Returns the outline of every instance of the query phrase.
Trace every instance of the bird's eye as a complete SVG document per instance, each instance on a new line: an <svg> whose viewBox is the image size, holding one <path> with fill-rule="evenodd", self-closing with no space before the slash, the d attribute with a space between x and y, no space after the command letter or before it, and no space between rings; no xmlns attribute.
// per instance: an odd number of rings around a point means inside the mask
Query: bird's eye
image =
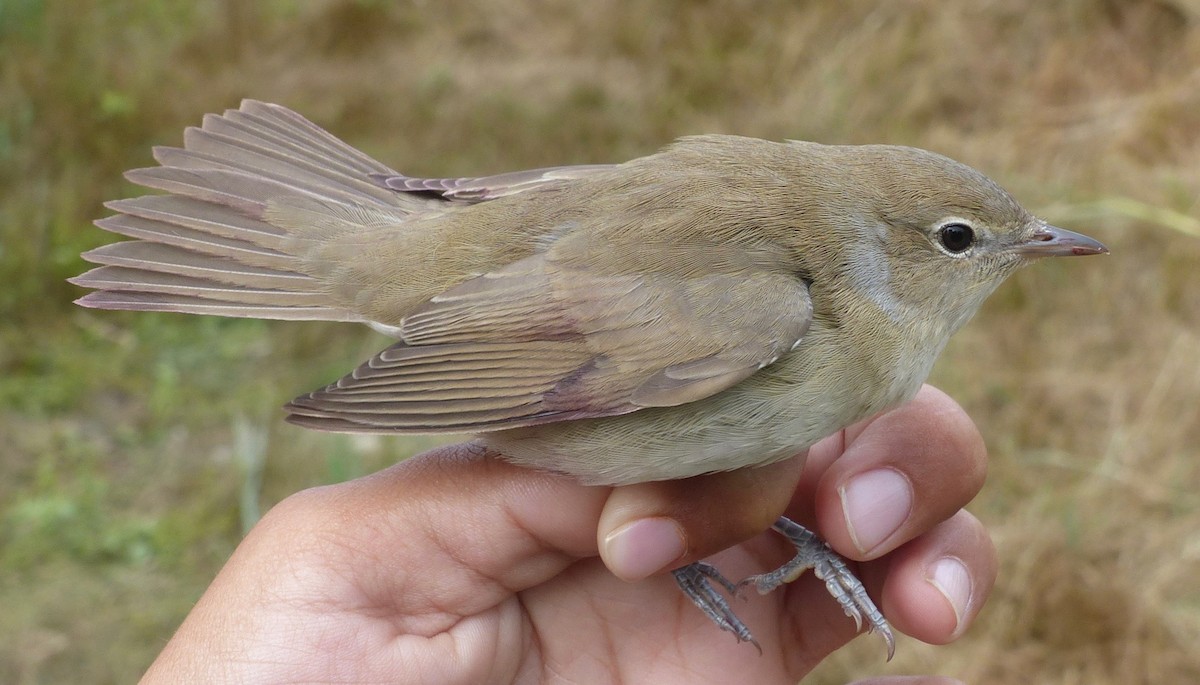
<svg viewBox="0 0 1200 685"><path fill-rule="evenodd" d="M970 248L975 240L975 232L971 227L963 223L956 222L943 225L938 232L938 238L944 248L952 254L961 254Z"/></svg>

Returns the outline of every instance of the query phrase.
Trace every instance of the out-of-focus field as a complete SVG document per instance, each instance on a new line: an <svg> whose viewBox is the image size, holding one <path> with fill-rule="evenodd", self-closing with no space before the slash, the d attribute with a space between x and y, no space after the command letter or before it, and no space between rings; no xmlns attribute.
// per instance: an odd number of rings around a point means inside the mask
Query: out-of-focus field
<svg viewBox="0 0 1200 685"><path fill-rule="evenodd" d="M287 104L397 169L424 175L488 173L549 164L622 161L689 132L730 132L779 139L912 144L940 151L986 171L1050 221L1094 235L1112 247L1111 257L1048 262L1019 274L950 345L933 377L974 415L992 451L990 481L971 509L991 527L1003 563L994 597L966 638L946 648L902 641L895 662L884 665L875 641L860 640L814 673L812 682L838 682L869 673L939 672L977 683L1200 683L1200 90L1200 4L1195 0L995 0L971 3L747 0L728 2L321 1L221 2L0 0L0 683L130 682L146 667L260 511L300 488L362 475L430 445L432 441L351 438L306 432L281 422L280 403L337 377L386 343L360 327L85 311L70 304L81 293L63 281L84 269L78 252L113 239L89 224L104 213L102 201L137 193L119 174L151 163L151 144L179 144L183 128L248 96Z"/></svg>

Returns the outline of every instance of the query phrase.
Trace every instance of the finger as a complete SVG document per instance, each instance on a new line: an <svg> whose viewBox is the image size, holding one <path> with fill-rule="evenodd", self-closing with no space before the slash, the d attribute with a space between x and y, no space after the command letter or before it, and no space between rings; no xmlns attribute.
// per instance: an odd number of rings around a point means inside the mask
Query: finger
<svg viewBox="0 0 1200 685"><path fill-rule="evenodd" d="M928 643L943 644L957 639L976 617L993 588L997 573L998 561L995 548L981 522L964 509L931 531L896 550L888 559L888 569L883 588L884 611L898 629Z"/></svg>
<svg viewBox="0 0 1200 685"><path fill-rule="evenodd" d="M792 498L803 464L803 454L792 458L762 467L705 475L682 480L635 484L614 489L604 507L597 531L597 539L601 557L615 576L632 581L703 558L761 534L780 516Z"/></svg>
<svg viewBox="0 0 1200 685"><path fill-rule="evenodd" d="M810 451L813 468L829 463L816 484L814 498L815 513L821 534L836 550L851 558L862 560L877 558L908 541L965 506L981 490L986 472L986 450L977 428L961 407L941 391L926 385L911 403L844 431L844 451L833 461L829 455L841 446L835 441L817 445Z"/></svg>
<svg viewBox="0 0 1200 685"><path fill-rule="evenodd" d="M920 490L901 482L902 494L911 491L898 514L886 508L866 508L862 539L869 541L882 524L898 534L889 543L900 544L960 507L977 492L983 477L985 452L972 422L946 394L927 386L905 407L850 428L818 443L805 455L772 465L670 482L640 484L615 489L605 508L597 535L602 558L615 575L631 581L699 559L750 538L765 529L784 511L780 504L790 497L789 514L801 521L813 520L811 501L821 484L837 489L836 482L821 479L835 463L845 481L878 465L884 466L883 478L874 473L847 492L874 504L870 490L888 486L888 475L939 473L953 479L965 474L953 488L945 489L934 478L915 478ZM930 501L914 508L913 498L927 489L938 489ZM838 530L843 551L850 536L843 515ZM950 453L959 466L948 470L936 463ZM903 472L887 473L888 458L905 464ZM838 460L846 443L853 447L848 459ZM797 472L803 466L803 474L797 487ZM902 530L896 520L909 523ZM955 497L955 493L970 492L964 497ZM890 548L884 545L873 557ZM901 444L893 452L892 440Z"/></svg>
<svg viewBox="0 0 1200 685"><path fill-rule="evenodd" d="M981 523L967 512L963 511L904 546L885 559L859 564L861 576L872 589L881 587L882 609L894 628L927 642L946 643L958 637L974 619L993 588L997 569L995 548ZM782 614L787 620L781 629L783 654L804 653L808 658L830 654L856 636L855 623L845 616L829 596L823 582L807 574L786 587L785 606Z"/></svg>

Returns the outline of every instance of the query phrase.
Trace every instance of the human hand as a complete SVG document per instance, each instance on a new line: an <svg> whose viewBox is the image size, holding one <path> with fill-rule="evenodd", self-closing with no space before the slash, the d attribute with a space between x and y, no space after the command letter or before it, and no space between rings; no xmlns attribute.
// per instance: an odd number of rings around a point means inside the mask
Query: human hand
<svg viewBox="0 0 1200 685"><path fill-rule="evenodd" d="M991 590L997 568L994 550L980 522L961 509L981 488L987 455L973 423L949 397L927 385L910 404L848 429L812 447L807 456L756 469L616 488L579 485L570 478L518 468L469 444L444 447L359 480L299 492L280 503L250 532L151 668L143 682L614 682L797 682L828 654L855 637L854 626L811 573L774 593L738 604L738 611L762 643L763 655L715 628L679 591L669 574L652 575L724 550L712 560L731 578L772 568L791 554L786 540L765 531L781 512L817 530L843 555L860 561L859 574L895 628L930 643L951 642L969 625Z"/></svg>

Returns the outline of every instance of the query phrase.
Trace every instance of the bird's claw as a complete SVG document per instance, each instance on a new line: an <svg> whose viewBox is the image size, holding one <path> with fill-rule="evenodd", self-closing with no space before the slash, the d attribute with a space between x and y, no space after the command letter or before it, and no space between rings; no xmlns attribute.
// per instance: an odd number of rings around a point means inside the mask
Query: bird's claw
<svg viewBox="0 0 1200 685"><path fill-rule="evenodd" d="M739 642L750 642L761 652L761 647L744 623L735 614L725 597L721 595L713 585L713 580L733 596L738 596L738 586L724 576L713 565L703 562L696 562L672 571L677 583L685 595L719 627L723 630L733 633Z"/></svg>

